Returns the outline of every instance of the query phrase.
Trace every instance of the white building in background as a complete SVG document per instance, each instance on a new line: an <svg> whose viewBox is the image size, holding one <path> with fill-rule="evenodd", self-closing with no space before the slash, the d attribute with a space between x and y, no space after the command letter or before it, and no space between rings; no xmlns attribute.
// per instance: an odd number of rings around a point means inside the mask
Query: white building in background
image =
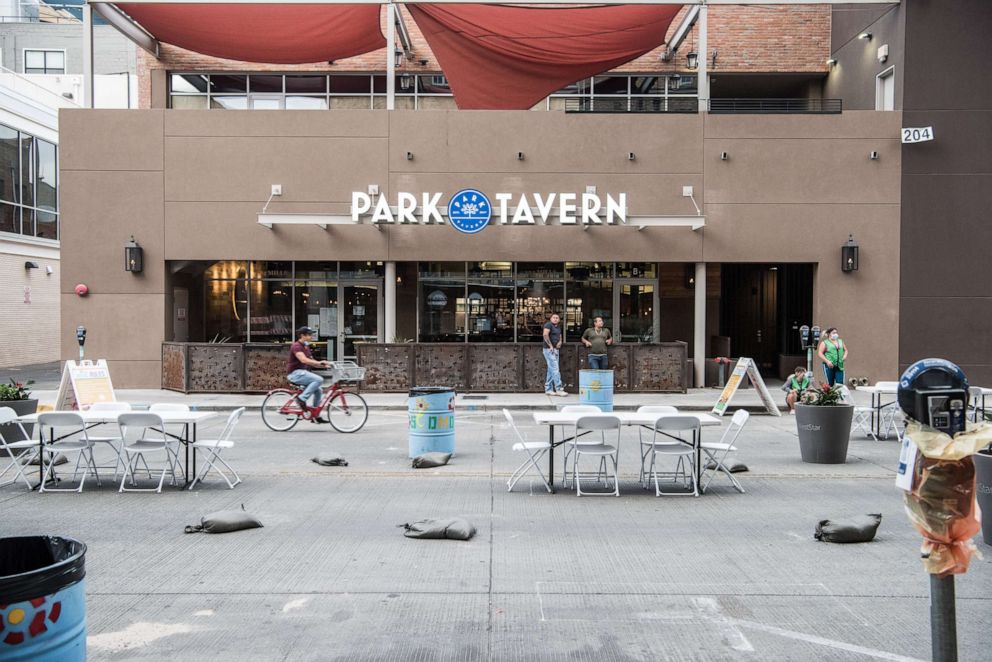
<svg viewBox="0 0 992 662"><path fill-rule="evenodd" d="M79 107L82 100L82 25L77 17L80 2L46 3L35 0L0 0L0 368L59 360L60 296L60 209L58 173L58 110ZM100 25L95 54L95 106L101 108L128 108L137 106L136 64L134 46L108 25Z"/></svg>

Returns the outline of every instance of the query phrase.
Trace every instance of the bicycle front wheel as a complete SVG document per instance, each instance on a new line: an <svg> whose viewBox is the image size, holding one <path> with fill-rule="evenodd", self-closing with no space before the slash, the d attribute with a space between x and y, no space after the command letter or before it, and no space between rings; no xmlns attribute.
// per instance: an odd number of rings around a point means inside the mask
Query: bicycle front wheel
<svg viewBox="0 0 992 662"><path fill-rule="evenodd" d="M261 412L262 419L266 426L274 431L287 431L293 428L299 420L299 416L302 410L298 403L294 401L295 393L285 389L279 389L269 393L262 403Z"/></svg>
<svg viewBox="0 0 992 662"><path fill-rule="evenodd" d="M351 433L360 430L366 423L368 416L368 410L367 405L363 397L357 393L348 391L340 391L331 398L326 408L328 420L334 429L343 433Z"/></svg>

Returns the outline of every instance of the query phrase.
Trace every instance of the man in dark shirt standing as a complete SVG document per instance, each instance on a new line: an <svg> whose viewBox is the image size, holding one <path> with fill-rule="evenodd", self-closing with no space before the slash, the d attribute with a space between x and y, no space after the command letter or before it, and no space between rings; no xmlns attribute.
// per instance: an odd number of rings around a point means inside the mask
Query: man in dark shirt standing
<svg viewBox="0 0 992 662"><path fill-rule="evenodd" d="M589 350L588 360L590 368L596 370L606 370L608 367L608 353L607 346L613 344L612 336L609 329L604 328L604 319L598 316L594 318L594 327L586 329L582 337L582 342Z"/></svg>
<svg viewBox="0 0 992 662"><path fill-rule="evenodd" d="M559 368L559 354L562 343L562 333L560 325L560 315L552 314L549 322L545 323L543 330L543 354L547 364L547 372L545 384L545 391L546 395L566 396L567 394L563 388Z"/></svg>
<svg viewBox="0 0 992 662"><path fill-rule="evenodd" d="M303 392L297 397L305 408L307 397L311 399L311 420L318 420L320 394L323 378L305 368L310 367L330 367L330 363L326 361L319 361L314 359L309 345L312 340L314 332L311 328L303 326L296 330L296 340L291 346L287 369L288 373L288 381L294 384L305 387Z"/></svg>

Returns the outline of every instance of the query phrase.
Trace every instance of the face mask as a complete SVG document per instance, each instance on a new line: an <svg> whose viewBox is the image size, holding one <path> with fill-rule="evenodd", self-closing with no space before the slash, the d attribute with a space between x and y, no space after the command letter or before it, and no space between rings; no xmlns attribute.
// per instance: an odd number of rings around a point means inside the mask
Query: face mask
<svg viewBox="0 0 992 662"><path fill-rule="evenodd" d="M832 340L836 340L839 338L839 334L835 333L833 333L830 335L830 339Z"/></svg>
<svg viewBox="0 0 992 662"><path fill-rule="evenodd" d="M307 340L303 341L303 345L305 346L309 346L311 344L310 341L305 341Z"/></svg>

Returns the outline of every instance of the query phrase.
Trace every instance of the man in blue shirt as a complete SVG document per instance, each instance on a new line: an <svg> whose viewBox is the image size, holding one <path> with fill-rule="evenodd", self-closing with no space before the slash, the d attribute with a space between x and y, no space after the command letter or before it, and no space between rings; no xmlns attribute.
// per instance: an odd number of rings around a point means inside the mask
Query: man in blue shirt
<svg viewBox="0 0 992 662"><path fill-rule="evenodd" d="M549 322L545 323L543 330L543 354L547 364L547 373L545 383L545 395L567 396L567 394L562 385L559 366L559 355L562 342L562 332L560 324L560 315L552 314Z"/></svg>

